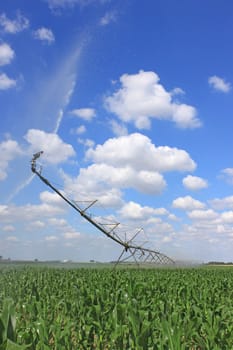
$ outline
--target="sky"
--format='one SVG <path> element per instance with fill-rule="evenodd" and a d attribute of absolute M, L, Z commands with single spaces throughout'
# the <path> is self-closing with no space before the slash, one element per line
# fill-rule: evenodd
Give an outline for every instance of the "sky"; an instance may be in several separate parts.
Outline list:
<path fill-rule="evenodd" d="M 3 258 L 33 260 L 109 261 L 117 259 L 122 248 L 96 229 L 31 172 L 30 162 L 34 153 L 43 150 L 43 154 L 37 162 L 38 170 L 55 186 L 84 209 L 97 200 L 87 211 L 97 222 L 108 223 L 109 230 L 118 222 L 117 234 L 127 241 L 137 232 L 137 243 L 165 254 L 175 260 L 208 261 L 233 261 L 233 160 L 232 155 L 233 65 L 233 2 L 226 0 L 93 0 L 40 0 L 36 1 L 10 0 L 0 3 L 0 109 L 1 113 L 0 134 L 0 254 Z"/>

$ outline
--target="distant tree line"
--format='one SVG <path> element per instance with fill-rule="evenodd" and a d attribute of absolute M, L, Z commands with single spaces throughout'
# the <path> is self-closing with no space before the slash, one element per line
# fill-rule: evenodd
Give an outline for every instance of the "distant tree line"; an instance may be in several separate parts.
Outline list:
<path fill-rule="evenodd" d="M 215 261 L 211 261 L 206 264 L 208 265 L 233 265 L 233 262 L 227 262 Z"/>

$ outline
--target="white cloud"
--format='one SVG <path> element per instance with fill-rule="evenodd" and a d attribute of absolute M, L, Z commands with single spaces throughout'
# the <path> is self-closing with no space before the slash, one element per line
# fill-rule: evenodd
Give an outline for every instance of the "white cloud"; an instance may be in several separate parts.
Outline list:
<path fill-rule="evenodd" d="M 103 3 L 107 0 L 47 0 L 49 7 L 52 10 L 63 9 L 67 8 L 71 8 L 75 6 L 76 5 L 78 5 L 82 7 L 96 2 L 101 4 L 102 3 Z"/>
<path fill-rule="evenodd" d="M 233 177 L 233 168 L 226 168 L 222 170 L 223 173 Z"/>
<path fill-rule="evenodd" d="M 96 114 L 94 109 L 90 108 L 82 108 L 80 109 L 75 109 L 71 111 L 70 110 L 70 115 L 71 114 L 82 119 L 86 121 L 90 121 L 94 118 Z"/>
<path fill-rule="evenodd" d="M 62 203 L 63 203 L 63 199 L 55 193 L 47 191 L 44 191 L 40 193 L 40 198 L 41 202 L 46 203 L 44 204 L 54 205 L 58 205 Z"/>
<path fill-rule="evenodd" d="M 175 221 L 179 221 L 178 217 L 174 214 L 169 214 L 168 217 L 169 220 Z"/>
<path fill-rule="evenodd" d="M 8 205 L 4 206 L 0 206 L 0 219 L 1 223 L 5 223 L 8 225 L 14 225 L 17 221 L 17 225 L 25 225 L 25 228 L 34 230 L 43 227 L 43 224 L 47 218 L 53 218 L 57 215 L 65 214 L 65 210 L 67 210 L 67 204 L 55 193 L 51 193 L 46 191 L 41 193 L 40 197 L 41 201 L 38 205 L 33 205 L 29 204 L 22 206 Z"/>
<path fill-rule="evenodd" d="M 159 241 L 162 242 L 165 235 L 173 232 L 174 230 L 172 225 L 164 221 L 160 220 L 156 220 L 152 218 L 148 220 L 148 223 L 152 225 L 150 226 L 148 226 L 146 230 L 146 234 L 147 232 L 149 236 L 149 239 L 153 241 L 154 240 L 157 238 L 158 240 L 158 235 L 160 235 Z"/>
<path fill-rule="evenodd" d="M 164 87 L 159 82 L 159 76 L 153 71 L 145 72 L 141 70 L 139 73 L 133 75 L 125 74 L 120 77 L 121 88 L 112 95 L 105 98 L 105 106 L 107 110 L 117 115 L 123 122 L 133 122 L 138 129 L 143 129 L 150 128 L 151 118 L 163 120 L 169 120 L 175 122 L 178 127 L 183 128 L 195 128 L 201 126 L 201 122 L 196 116 L 197 113 L 195 107 L 185 104 L 181 104 L 172 100 L 173 94 L 166 91 Z"/>
<path fill-rule="evenodd" d="M 175 88 L 171 91 L 172 96 L 173 95 L 184 95 L 185 93 L 186 92 L 182 89 L 178 87 L 177 87 Z"/>
<path fill-rule="evenodd" d="M 37 229 L 44 228 L 45 227 L 45 223 L 44 222 L 40 220 L 35 220 L 37 221 L 32 222 L 32 226 L 35 228 L 39 228 Z"/>
<path fill-rule="evenodd" d="M 208 187 L 208 182 L 202 178 L 195 176 L 193 176 L 189 175 L 185 177 L 182 182 L 183 182 L 184 187 L 185 187 L 190 190 L 194 190 L 193 191 L 202 189 Z"/>
<path fill-rule="evenodd" d="M 86 127 L 83 125 L 79 126 L 76 130 L 76 134 L 80 135 L 86 132 Z"/>
<path fill-rule="evenodd" d="M 217 210 L 222 210 L 227 208 L 232 209 L 233 209 L 233 196 L 227 196 L 229 197 L 221 198 L 222 199 L 216 198 L 214 199 L 209 201 L 212 207 Z"/>
<path fill-rule="evenodd" d="M 82 144 L 86 147 L 88 148 L 93 147 L 94 147 L 95 143 L 94 141 L 90 139 L 86 139 L 78 138 L 78 143 Z"/>
<path fill-rule="evenodd" d="M 71 7 L 80 2 L 80 0 L 47 0 L 48 3 L 50 8 L 53 9 L 60 8 Z"/>
<path fill-rule="evenodd" d="M 196 220 L 200 220 L 200 221 L 204 220 L 205 221 L 209 221 L 217 218 L 218 217 L 218 213 L 217 213 L 211 209 L 206 209 L 208 210 L 193 210 L 187 214 L 190 219 Z"/>
<path fill-rule="evenodd" d="M 2 43 L 1 45 L 0 43 L 0 66 L 6 65 L 10 63 L 12 63 L 11 62 L 15 56 L 14 50 L 6 43 Z"/>
<path fill-rule="evenodd" d="M 58 239 L 58 237 L 53 235 L 49 235 L 51 236 L 46 236 L 45 239 L 45 241 L 50 242 L 59 240 Z"/>
<path fill-rule="evenodd" d="M 5 215 L 6 211 L 7 213 L 8 207 L 7 205 L 1 205 L 0 203 L 0 215 Z"/>
<path fill-rule="evenodd" d="M 101 18 L 100 23 L 101 26 L 105 26 L 112 22 L 115 22 L 117 17 L 116 14 L 116 12 L 114 11 L 110 11 L 108 12 Z"/>
<path fill-rule="evenodd" d="M 233 184 L 233 168 L 226 168 L 222 170 L 221 173 L 221 177 L 223 177 L 223 178 L 227 183 L 232 184 Z"/>
<path fill-rule="evenodd" d="M 15 227 L 12 225 L 7 225 L 5 226 L 1 229 L 5 232 L 11 232 L 15 231 Z"/>
<path fill-rule="evenodd" d="M 0 162 L 0 180 L 4 180 L 7 176 L 7 170 L 9 162 L 11 161 L 18 156 L 22 154 L 20 147 L 16 141 L 12 140 L 8 140 L 1 143 L 0 144 L 0 155 L 1 153 Z"/>
<path fill-rule="evenodd" d="M 162 238 L 162 242 L 167 243 L 172 241 L 173 237 L 169 236 L 165 236 Z"/>
<path fill-rule="evenodd" d="M 124 204 L 120 210 L 119 209 L 119 213 L 123 219 L 136 220 L 144 220 L 149 219 L 153 216 L 160 215 L 165 215 L 164 208 L 157 208 L 155 209 L 148 206 L 142 206 L 135 202 L 131 201 L 129 202 Z"/>
<path fill-rule="evenodd" d="M 217 226 L 217 233 L 221 233 L 219 234 L 224 233 L 225 233 L 225 226 L 221 224 L 220 224 L 218 225 Z"/>
<path fill-rule="evenodd" d="M 71 239 L 75 239 L 80 238 L 80 234 L 79 232 L 75 232 L 71 231 L 72 232 L 66 232 L 63 234 L 64 238 L 68 240 Z"/>
<path fill-rule="evenodd" d="M 8 241 L 14 242 L 18 242 L 20 240 L 15 236 L 9 236 L 5 239 Z"/>
<path fill-rule="evenodd" d="M 224 223 L 233 224 L 233 211 L 226 211 L 228 212 L 224 212 L 221 214 L 221 218 L 223 222 Z"/>
<path fill-rule="evenodd" d="M 41 130 L 35 129 L 30 129 L 24 137 L 31 146 L 31 153 L 37 152 L 41 150 L 44 150 L 43 159 L 46 161 L 53 164 L 57 164 L 61 162 L 65 162 L 68 158 L 74 156 L 75 152 L 72 146 L 63 142 L 61 138 L 57 134 L 51 133 L 47 133 Z"/>
<path fill-rule="evenodd" d="M 158 208 L 154 209 L 154 214 L 157 215 L 162 216 L 170 214 L 169 213 L 166 208 L 160 207 L 162 208 Z"/>
<path fill-rule="evenodd" d="M 85 169 L 81 169 L 79 176 L 79 181 L 84 185 L 86 181 L 86 186 L 90 191 L 94 191 L 96 187 L 105 188 L 107 186 L 119 188 L 133 188 L 141 192 L 151 194 L 156 194 L 160 193 L 166 187 L 166 183 L 162 175 L 157 172 L 153 171 L 141 170 L 136 170 L 131 167 L 120 167 L 116 165 L 114 166 L 102 163 L 100 164 L 93 164 Z"/>
<path fill-rule="evenodd" d="M 58 226 L 56 227 L 60 226 L 58 227 L 63 227 L 67 225 L 67 223 L 65 219 L 55 218 L 56 217 L 48 219 L 49 224 L 53 225 L 54 226 Z"/>
<path fill-rule="evenodd" d="M 98 202 L 102 204 L 101 205 L 107 208 L 108 207 L 117 208 L 121 206 L 123 202 L 122 197 L 122 191 L 116 188 L 109 188 L 107 192 L 106 189 L 99 189 L 97 186 L 94 191 L 92 193 L 92 198 L 98 198 Z M 88 192 L 86 194 L 87 196 L 90 195 Z"/>
<path fill-rule="evenodd" d="M 176 171 L 191 171 L 195 169 L 196 165 L 187 152 L 179 149 L 166 146 L 162 146 L 156 147 L 147 136 L 139 133 L 134 133 L 129 135 L 108 139 L 103 145 L 99 145 L 94 149 L 89 149 L 86 153 L 87 159 L 90 159 L 97 163 L 103 163 L 117 167 L 131 167 L 137 171 L 140 170 L 161 172 Z"/>
<path fill-rule="evenodd" d="M 44 41 L 45 41 L 49 44 L 53 43 L 55 40 L 54 34 L 53 34 L 52 30 L 44 27 L 42 27 L 38 29 L 34 32 L 34 37 L 39 40 Z"/>
<path fill-rule="evenodd" d="M 110 125 L 113 132 L 116 136 L 123 136 L 128 134 L 128 131 L 124 124 L 121 123 L 121 124 L 114 120 L 110 120 Z"/>
<path fill-rule="evenodd" d="M 0 24 L 3 28 L 5 32 L 13 34 L 17 33 L 26 29 L 29 27 L 29 20 L 18 11 L 16 17 L 16 19 L 12 20 L 8 19 L 5 13 L 2 13 L 0 16 Z"/>
<path fill-rule="evenodd" d="M 63 174 L 66 190 L 70 190 L 75 195 L 80 198 L 80 194 L 87 198 L 98 199 L 107 206 L 111 205 L 116 206 L 122 205 L 122 190 L 130 188 L 143 193 L 152 194 L 158 194 L 162 192 L 166 186 L 166 182 L 161 174 L 164 171 L 184 171 L 194 169 L 196 165 L 186 152 L 175 148 L 161 147 L 156 148 L 149 138 L 141 134 L 137 133 L 117 138 L 108 139 L 104 144 L 98 146 L 94 149 L 88 149 L 86 152 L 86 159 L 93 162 L 85 168 L 81 168 L 77 178 L 72 178 L 65 174 Z"/>
<path fill-rule="evenodd" d="M 209 77 L 208 81 L 210 86 L 211 86 L 216 90 L 225 93 L 229 92 L 231 88 L 231 84 L 230 83 L 225 81 L 224 79 L 219 77 L 215 75 L 210 77 Z"/>
<path fill-rule="evenodd" d="M 98 182 L 93 184 L 91 181 L 93 179 L 87 179 L 86 183 L 81 182 L 84 179 L 76 178 L 72 178 L 64 174 L 65 184 L 65 189 L 66 193 L 72 193 L 72 197 L 75 198 L 86 200 L 90 199 L 90 201 L 96 200 L 98 197 L 98 202 L 105 207 L 119 207 L 122 203 L 122 192 L 118 189 L 109 188 L 106 192 L 107 185 L 105 188 L 98 186 Z M 84 186 L 87 185 L 89 186 Z"/>
<path fill-rule="evenodd" d="M 68 175 L 64 173 L 62 174 L 64 182 L 64 188 L 66 193 L 72 193 L 72 197 L 75 198 L 86 200 L 90 199 L 90 201 L 96 200 L 98 197 L 98 203 L 100 203 L 105 207 L 118 207 L 122 205 L 122 194 L 121 189 L 113 188 L 106 183 L 102 183 L 92 171 L 93 167 L 90 171 L 88 167 L 87 169 L 81 169 L 77 178 L 73 178 Z"/>
<path fill-rule="evenodd" d="M 195 199 L 190 196 L 186 196 L 184 197 L 180 197 L 175 199 L 172 204 L 172 207 L 175 208 L 186 210 L 201 209 L 203 209 L 205 206 L 205 204 Z"/>
<path fill-rule="evenodd" d="M 0 73 L 0 90 L 5 90 L 15 87 L 17 83 L 16 80 L 10 78 L 4 73 Z"/>

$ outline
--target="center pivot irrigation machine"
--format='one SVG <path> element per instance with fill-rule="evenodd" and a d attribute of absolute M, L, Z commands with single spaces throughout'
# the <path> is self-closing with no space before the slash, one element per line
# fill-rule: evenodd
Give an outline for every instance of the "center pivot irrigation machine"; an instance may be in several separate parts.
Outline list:
<path fill-rule="evenodd" d="M 84 218 L 91 224 L 108 237 L 114 241 L 119 245 L 123 247 L 122 252 L 115 264 L 132 261 L 138 265 L 144 264 L 171 265 L 175 263 L 172 259 L 165 255 L 155 250 L 143 247 L 143 244 L 141 245 L 135 243 L 136 236 L 143 230 L 141 229 L 137 230 L 135 234 L 129 239 L 126 238 L 126 233 L 124 240 L 118 235 L 117 229 L 121 223 L 115 223 L 111 225 L 99 222 L 92 217 L 92 215 L 88 214 L 87 210 L 97 202 L 97 200 L 89 202 L 89 204 L 84 209 L 79 206 L 76 201 L 68 198 L 64 193 L 60 191 L 53 185 L 41 174 L 42 170 L 42 166 L 38 167 L 36 163 L 37 159 L 43 154 L 43 150 L 34 154 L 31 163 L 31 168 L 32 172 L 36 174 L 41 180 L 55 192 Z M 109 230 L 109 225 L 111 227 Z"/>

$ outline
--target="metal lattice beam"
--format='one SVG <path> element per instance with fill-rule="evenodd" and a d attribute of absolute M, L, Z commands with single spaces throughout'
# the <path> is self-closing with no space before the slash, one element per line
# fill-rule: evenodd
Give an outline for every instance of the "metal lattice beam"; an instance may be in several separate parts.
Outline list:
<path fill-rule="evenodd" d="M 114 231 L 120 223 L 111 224 L 112 228 L 108 229 L 110 225 L 97 222 L 87 213 L 87 209 L 89 209 L 97 200 L 91 202 L 85 209 L 81 209 L 76 202 L 71 200 L 62 193 L 45 178 L 41 173 L 41 166 L 38 171 L 36 162 L 39 157 L 43 154 L 43 150 L 34 154 L 31 163 L 31 168 L 32 172 L 36 174 L 40 179 L 42 181 L 61 197 L 65 201 L 83 217 L 90 223 L 108 237 L 123 247 L 123 250 L 116 263 L 116 264 L 126 262 L 131 260 L 138 265 L 141 264 L 159 264 L 168 265 L 174 264 L 173 260 L 167 256 L 159 252 L 152 249 L 144 248 L 143 246 L 135 244 L 134 240 L 141 231 L 140 228 L 128 241 L 120 238 L 118 234 Z"/>

